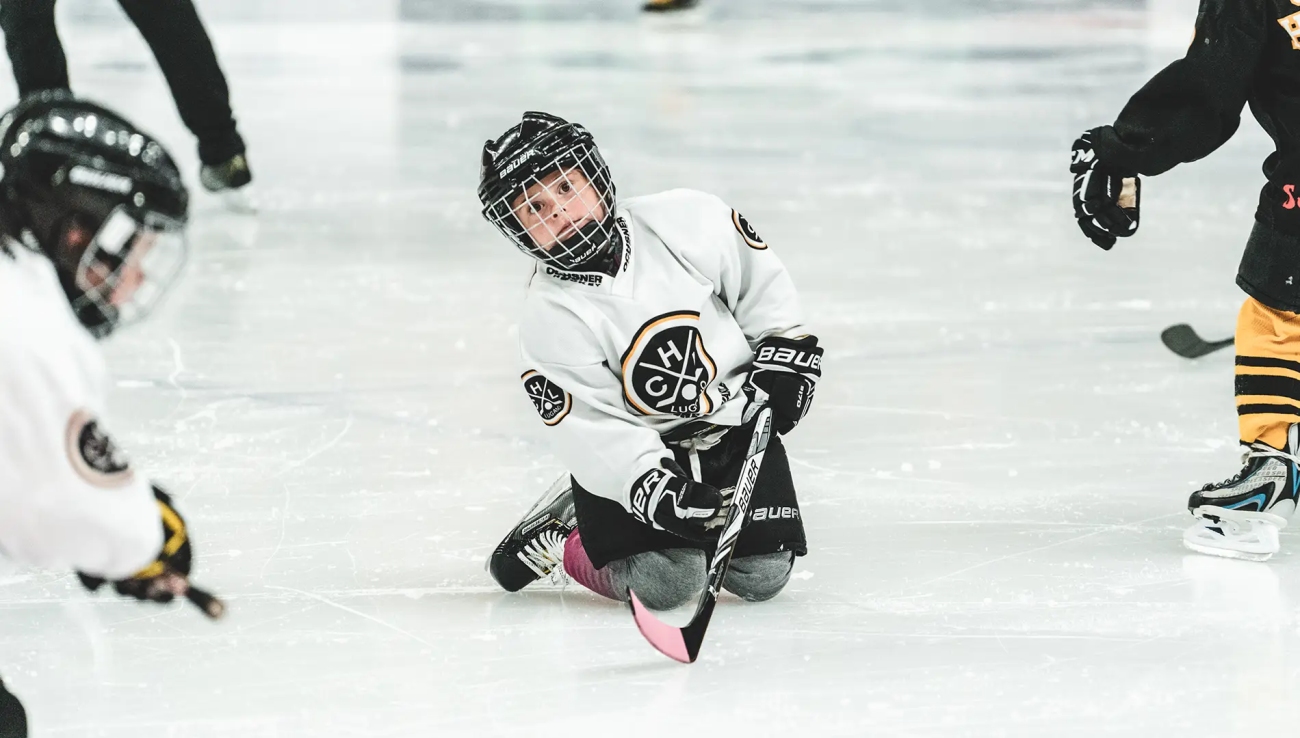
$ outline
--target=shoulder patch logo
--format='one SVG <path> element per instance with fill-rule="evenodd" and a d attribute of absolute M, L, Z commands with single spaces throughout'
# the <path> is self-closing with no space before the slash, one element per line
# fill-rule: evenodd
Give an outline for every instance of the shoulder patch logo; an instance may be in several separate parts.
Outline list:
<path fill-rule="evenodd" d="M 764 250 L 768 248 L 767 244 L 763 241 L 754 228 L 744 216 L 737 211 L 733 209 L 732 216 L 733 223 L 737 230 L 751 248 L 758 250 Z"/>
<path fill-rule="evenodd" d="M 99 426 L 94 416 L 84 409 L 79 409 L 71 415 L 67 429 L 66 445 L 69 461 L 77 475 L 92 485 L 103 488 L 119 488 L 130 484 L 134 477 L 128 461 L 109 436 Z"/>
<path fill-rule="evenodd" d="M 628 404 L 643 415 L 674 415 L 687 418 L 705 416 L 714 409 L 706 391 L 717 375 L 716 365 L 706 350 L 699 329 L 699 312 L 683 311 L 662 315 L 650 320 L 640 329 L 622 358 L 624 396 Z"/>
<path fill-rule="evenodd" d="M 1278 19 L 1278 22 L 1290 37 L 1293 50 L 1300 50 L 1300 12 Z M 1298 4 L 1293 1 L 1292 5 Z"/>
<path fill-rule="evenodd" d="M 536 371 L 527 371 L 521 377 L 526 392 L 530 400 L 546 425 L 554 426 L 561 422 L 570 412 L 572 405 L 571 395 Z"/>

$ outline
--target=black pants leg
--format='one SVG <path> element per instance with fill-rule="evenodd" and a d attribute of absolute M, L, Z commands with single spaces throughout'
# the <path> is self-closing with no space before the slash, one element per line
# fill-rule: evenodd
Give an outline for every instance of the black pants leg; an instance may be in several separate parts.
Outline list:
<path fill-rule="evenodd" d="M 6 690 L 2 682 L 0 682 L 0 738 L 27 738 L 28 734 L 26 714 L 24 709 L 18 699 Z"/>
<path fill-rule="evenodd" d="M 6 47 L 20 96 L 42 89 L 69 88 L 66 58 L 55 27 L 54 10 L 56 0 L 0 0 L 0 26 L 4 33 Z"/>
<path fill-rule="evenodd" d="M 205 164 L 219 164 L 246 150 L 238 131 L 229 102 L 228 84 L 216 58 L 215 51 L 191 0 L 118 0 L 120 4 L 150 47 L 169 86 L 182 121 L 198 139 L 200 160 Z M 0 0 L 1 6 L 12 0 Z"/>

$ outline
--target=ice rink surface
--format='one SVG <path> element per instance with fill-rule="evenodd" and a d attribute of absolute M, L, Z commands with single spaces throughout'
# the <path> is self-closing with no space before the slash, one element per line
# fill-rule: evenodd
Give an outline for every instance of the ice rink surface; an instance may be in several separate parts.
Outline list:
<path fill-rule="evenodd" d="M 1145 182 L 1142 233 L 1105 254 L 1078 234 L 1069 210 L 1068 148 L 1079 131 L 1112 120 L 1133 89 L 1186 48 L 1195 2 L 717 0 L 689 19 L 642 19 L 631 0 L 207 0 L 200 3 L 228 74 L 264 207 L 258 217 L 235 216 L 196 193 L 187 279 L 152 322 L 112 339 L 107 352 L 117 379 L 112 426 L 139 465 L 175 492 L 197 541 L 197 581 L 229 598 L 230 619 L 213 626 L 188 607 L 155 608 L 81 592 L 70 573 L 23 572 L 0 587 L 0 675 L 26 702 L 39 738 L 414 736 L 1253 736 L 1293 734 L 1300 677 L 1300 540 L 1284 532 L 1284 552 L 1265 565 L 1209 559 L 1181 549 L 1187 493 L 1238 469 L 1230 353 L 1186 363 L 1157 343 L 1161 327 L 1188 320 L 1212 338 L 1229 333 L 1242 297 L 1232 281 L 1257 198 L 1268 141 L 1252 120 L 1213 158 Z M 712 191 L 743 212 L 789 265 L 828 354 L 814 412 L 788 441 L 812 547 L 783 595 L 761 606 L 723 599 L 698 663 L 686 668 L 657 655 L 639 636 L 626 609 L 577 588 L 499 592 L 481 568 L 492 547 L 561 470 L 519 385 L 515 328 L 528 262 L 478 217 L 478 148 L 531 108 L 583 121 L 601 143 L 623 196 L 682 186 Z M 198 161 L 147 48 L 110 0 L 61 0 L 59 15 L 75 88 L 122 111 L 169 143 L 193 183 Z M 0 101 L 16 95 L 1 62 Z"/>

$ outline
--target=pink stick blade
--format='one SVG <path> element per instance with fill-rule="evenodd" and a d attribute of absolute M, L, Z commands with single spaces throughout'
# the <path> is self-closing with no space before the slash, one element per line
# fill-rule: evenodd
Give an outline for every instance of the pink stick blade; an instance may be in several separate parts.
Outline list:
<path fill-rule="evenodd" d="M 732 504 L 725 521 L 715 554 L 709 568 L 706 589 L 699 601 L 691 621 L 682 629 L 664 624 L 648 611 L 631 589 L 627 590 L 629 604 L 640 632 L 661 653 L 682 663 L 693 663 L 697 658 L 716 603 L 716 596 L 727 570 L 735 543 L 749 510 L 749 503 L 770 435 L 772 419 L 772 410 L 764 406 L 759 413 L 751 439 L 748 455 L 742 467 Z"/>
<path fill-rule="evenodd" d="M 691 663 L 695 660 L 688 651 L 681 629 L 662 623 L 642 604 L 633 591 L 629 590 L 629 601 L 637 625 L 641 633 L 651 645 L 666 656 L 682 663 Z"/>

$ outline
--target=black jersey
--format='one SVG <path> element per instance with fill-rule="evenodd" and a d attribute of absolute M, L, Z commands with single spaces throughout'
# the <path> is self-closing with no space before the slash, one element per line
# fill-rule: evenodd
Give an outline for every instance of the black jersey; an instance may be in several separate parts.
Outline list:
<path fill-rule="evenodd" d="M 1196 23 L 1196 34 L 1186 55 L 1161 71 L 1132 97 L 1113 125 L 1094 130 L 1093 139 L 1098 157 L 1109 164 L 1143 175 L 1157 175 L 1177 165 L 1205 157 L 1227 141 L 1237 130 L 1245 103 L 1275 143 L 1276 151 L 1266 159 L 1263 169 L 1268 181 L 1261 194 L 1257 219 L 1289 234 L 1300 235 L 1300 213 L 1295 188 L 1300 182 L 1300 4 L 1291 0 L 1202 0 Z"/>

